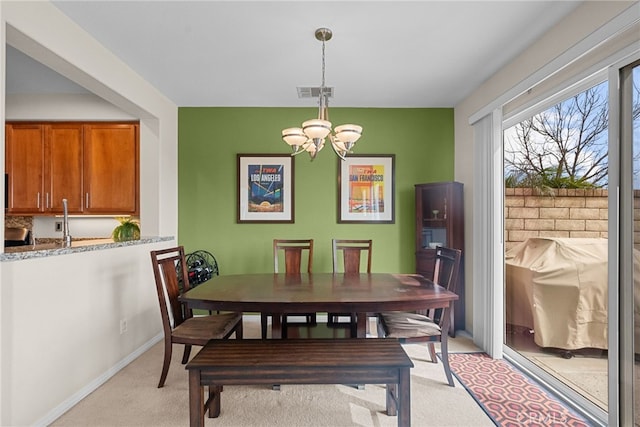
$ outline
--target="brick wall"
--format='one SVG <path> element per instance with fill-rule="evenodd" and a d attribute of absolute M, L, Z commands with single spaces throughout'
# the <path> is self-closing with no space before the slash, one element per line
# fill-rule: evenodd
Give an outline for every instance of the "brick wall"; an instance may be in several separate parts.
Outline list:
<path fill-rule="evenodd" d="M 540 194 L 536 189 L 526 188 L 505 188 L 505 249 L 508 250 L 517 244 L 531 237 L 540 237 L 607 238 L 608 200 L 608 189 L 556 189 L 554 196 Z M 634 225 L 636 248 L 640 249 L 640 190 L 635 190 L 634 199 Z"/>

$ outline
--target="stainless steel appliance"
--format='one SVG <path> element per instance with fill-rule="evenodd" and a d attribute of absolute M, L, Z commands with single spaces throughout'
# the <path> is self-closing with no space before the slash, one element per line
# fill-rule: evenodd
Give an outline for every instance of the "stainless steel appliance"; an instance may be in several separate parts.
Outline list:
<path fill-rule="evenodd" d="M 31 231 L 26 228 L 9 227 L 5 227 L 4 239 L 4 246 L 6 247 L 23 246 L 31 244 Z"/>

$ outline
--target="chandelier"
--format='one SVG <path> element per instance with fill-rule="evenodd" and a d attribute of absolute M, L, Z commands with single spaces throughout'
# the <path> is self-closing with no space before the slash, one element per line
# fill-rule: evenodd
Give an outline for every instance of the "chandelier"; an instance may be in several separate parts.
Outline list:
<path fill-rule="evenodd" d="M 327 137 L 336 154 L 344 161 L 347 154 L 352 152 L 353 146 L 362 134 L 362 127 L 355 124 L 346 124 L 338 126 L 332 131 L 332 124 L 329 120 L 328 113 L 328 100 L 330 89 L 325 87 L 325 42 L 332 38 L 332 31 L 327 28 L 320 28 L 315 31 L 315 38 L 322 42 L 322 78 L 318 96 L 319 100 L 318 118 L 305 121 L 301 127 L 287 128 L 282 131 L 282 137 L 285 142 L 290 145 L 293 151 L 292 156 L 308 151 L 312 161 L 324 146 Z"/>

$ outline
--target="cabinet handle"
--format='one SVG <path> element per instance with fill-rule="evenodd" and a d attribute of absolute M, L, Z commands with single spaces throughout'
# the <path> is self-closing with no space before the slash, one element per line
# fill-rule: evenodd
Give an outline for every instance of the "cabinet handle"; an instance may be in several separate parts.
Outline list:
<path fill-rule="evenodd" d="M 38 191 L 37 196 L 37 209 L 40 209 L 40 194 Z"/>
<path fill-rule="evenodd" d="M 46 203 L 45 207 L 46 209 L 50 208 L 49 198 L 49 194 L 47 191 L 46 196 Z"/>
<path fill-rule="evenodd" d="M 85 208 L 89 209 L 89 194 L 88 191 L 85 195 Z"/>

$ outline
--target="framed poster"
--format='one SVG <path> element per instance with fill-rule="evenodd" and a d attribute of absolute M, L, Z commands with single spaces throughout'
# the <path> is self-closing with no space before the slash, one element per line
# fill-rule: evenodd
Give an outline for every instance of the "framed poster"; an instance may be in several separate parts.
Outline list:
<path fill-rule="evenodd" d="M 344 160 L 338 159 L 338 223 L 395 223 L 395 217 L 395 155 L 350 155 Z"/>
<path fill-rule="evenodd" d="M 237 223 L 294 223 L 294 164 L 293 159 L 290 155 L 270 154 L 237 154 L 238 184 L 238 204 Z"/>

